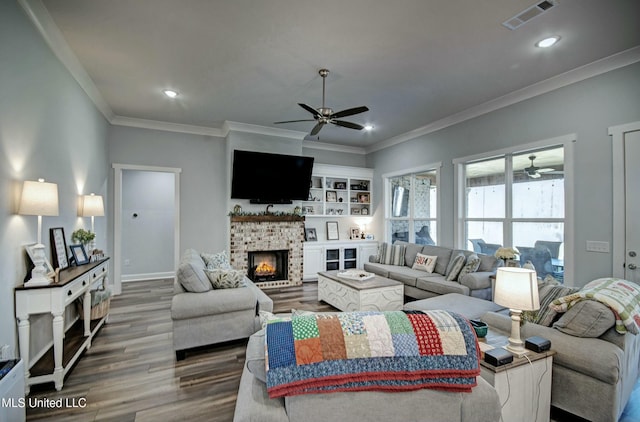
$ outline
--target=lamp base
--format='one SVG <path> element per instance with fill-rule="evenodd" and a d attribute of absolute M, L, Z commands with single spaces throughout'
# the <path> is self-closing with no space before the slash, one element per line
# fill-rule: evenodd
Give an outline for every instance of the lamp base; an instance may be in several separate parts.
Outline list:
<path fill-rule="evenodd" d="M 520 330 L 520 324 L 522 311 L 515 309 L 510 309 L 511 323 L 512 321 L 511 330 L 511 334 L 508 340 L 508 345 L 504 347 L 507 350 L 516 356 L 521 357 L 528 353 L 527 349 L 524 348 L 524 343 L 521 339 Z"/>
<path fill-rule="evenodd" d="M 528 350 L 521 346 L 520 347 L 509 344 L 509 345 L 504 346 L 504 348 L 515 356 L 518 357 L 522 357 L 529 353 L 529 350 Z"/>

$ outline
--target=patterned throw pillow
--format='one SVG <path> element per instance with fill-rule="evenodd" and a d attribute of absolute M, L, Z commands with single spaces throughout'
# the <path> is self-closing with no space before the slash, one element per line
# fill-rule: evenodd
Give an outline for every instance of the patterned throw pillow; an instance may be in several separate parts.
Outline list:
<path fill-rule="evenodd" d="M 384 264 L 404 266 L 405 249 L 405 245 L 390 245 L 386 243 L 382 243 L 380 246 L 378 255 L 380 263 Z"/>
<path fill-rule="evenodd" d="M 219 269 L 230 269 L 232 268 L 229 262 L 229 257 L 226 250 L 213 254 L 209 253 L 201 253 L 201 257 L 205 263 L 206 268 L 210 270 Z"/>
<path fill-rule="evenodd" d="M 456 257 L 452 257 L 447 269 L 447 273 L 445 279 L 448 281 L 453 281 L 457 280 L 459 274 L 465 264 L 465 257 L 463 253 L 459 253 Z"/>
<path fill-rule="evenodd" d="M 548 306 L 556 299 L 565 296 L 566 296 L 579 290 L 578 288 L 573 288 L 560 285 L 547 285 L 539 290 L 540 300 L 540 309 L 534 315 L 532 322 L 541 325 L 549 327 L 552 325 L 558 313 Z"/>
<path fill-rule="evenodd" d="M 476 254 L 471 254 L 466 258 L 466 262 L 464 266 L 458 275 L 458 280 L 462 279 L 466 275 L 473 272 L 476 272 L 480 266 L 481 260 Z"/>
<path fill-rule="evenodd" d="M 412 269 L 424 271 L 431 273 L 433 273 L 436 264 L 437 256 L 432 256 L 426 255 L 419 253 L 417 253 Z"/>
<path fill-rule="evenodd" d="M 214 289 L 223 289 L 245 287 L 244 280 L 244 272 L 239 270 L 229 269 L 216 269 L 212 270 L 206 269 L 204 270 Z"/>

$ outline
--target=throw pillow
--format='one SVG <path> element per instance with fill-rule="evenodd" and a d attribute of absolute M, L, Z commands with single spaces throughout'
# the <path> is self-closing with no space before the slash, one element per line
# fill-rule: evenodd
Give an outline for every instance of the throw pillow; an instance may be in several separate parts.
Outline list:
<path fill-rule="evenodd" d="M 475 254 L 470 254 L 466 259 L 465 265 L 461 270 L 458 276 L 458 280 L 462 279 L 466 275 L 473 272 L 477 271 L 480 265 L 481 259 Z"/>
<path fill-rule="evenodd" d="M 393 265 L 404 266 L 405 245 L 388 245 L 387 243 L 383 243 L 380 247 L 379 262 L 383 264 Z"/>
<path fill-rule="evenodd" d="M 205 265 L 209 270 L 220 269 L 230 269 L 232 268 L 229 262 L 229 257 L 226 250 L 216 253 L 201 253 L 201 257 L 205 263 Z"/>
<path fill-rule="evenodd" d="M 211 290 L 211 286 L 202 266 L 202 261 L 195 260 L 192 262 L 184 262 L 180 264 L 176 275 L 182 287 L 188 292 L 201 293 Z"/>
<path fill-rule="evenodd" d="M 552 325 L 558 313 L 548 306 L 556 299 L 568 295 L 578 290 L 577 288 L 572 288 L 559 285 L 549 285 L 539 290 L 540 309 L 533 314 L 532 322 L 541 325 L 549 327 Z"/>
<path fill-rule="evenodd" d="M 206 269 L 204 271 L 214 289 L 223 289 L 245 287 L 244 282 L 244 272 L 239 270 L 219 269 L 212 270 Z"/>
<path fill-rule="evenodd" d="M 459 253 L 459 254 L 453 257 L 450 262 L 447 269 L 447 273 L 445 279 L 448 281 L 453 281 L 457 280 L 459 274 L 465 264 L 465 257 L 463 253 Z"/>
<path fill-rule="evenodd" d="M 432 256 L 426 255 L 419 253 L 417 253 L 416 257 L 413 264 L 412 269 L 424 271 L 431 273 L 433 273 L 436 264 L 437 256 Z"/>
<path fill-rule="evenodd" d="M 566 334 L 578 337 L 586 337 L 590 338 L 599 337 L 616 324 L 615 316 L 609 307 L 597 301 L 591 300 L 581 300 L 567 310 L 558 321 L 553 324 L 553 327 Z"/>

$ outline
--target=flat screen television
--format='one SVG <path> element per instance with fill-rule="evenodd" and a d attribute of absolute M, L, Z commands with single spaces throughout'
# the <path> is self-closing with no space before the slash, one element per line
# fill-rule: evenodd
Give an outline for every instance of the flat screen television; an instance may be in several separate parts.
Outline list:
<path fill-rule="evenodd" d="M 304 200 L 308 199 L 314 159 L 310 157 L 297 156 L 238 150 L 234 150 L 231 193 L 231 198 L 238 199 L 249 199 L 253 203 L 289 203 L 293 200 Z"/>

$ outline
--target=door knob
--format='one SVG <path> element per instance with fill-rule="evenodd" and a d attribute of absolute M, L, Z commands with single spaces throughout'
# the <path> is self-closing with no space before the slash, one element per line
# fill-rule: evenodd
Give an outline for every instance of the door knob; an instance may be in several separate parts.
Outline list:
<path fill-rule="evenodd" d="M 630 264 L 626 267 L 628 267 L 628 269 L 633 270 L 637 269 L 637 266 L 634 264 Z"/>
<path fill-rule="evenodd" d="M 636 255 L 636 251 L 629 251 L 628 255 L 631 257 L 636 257 L 637 253 Z"/>

